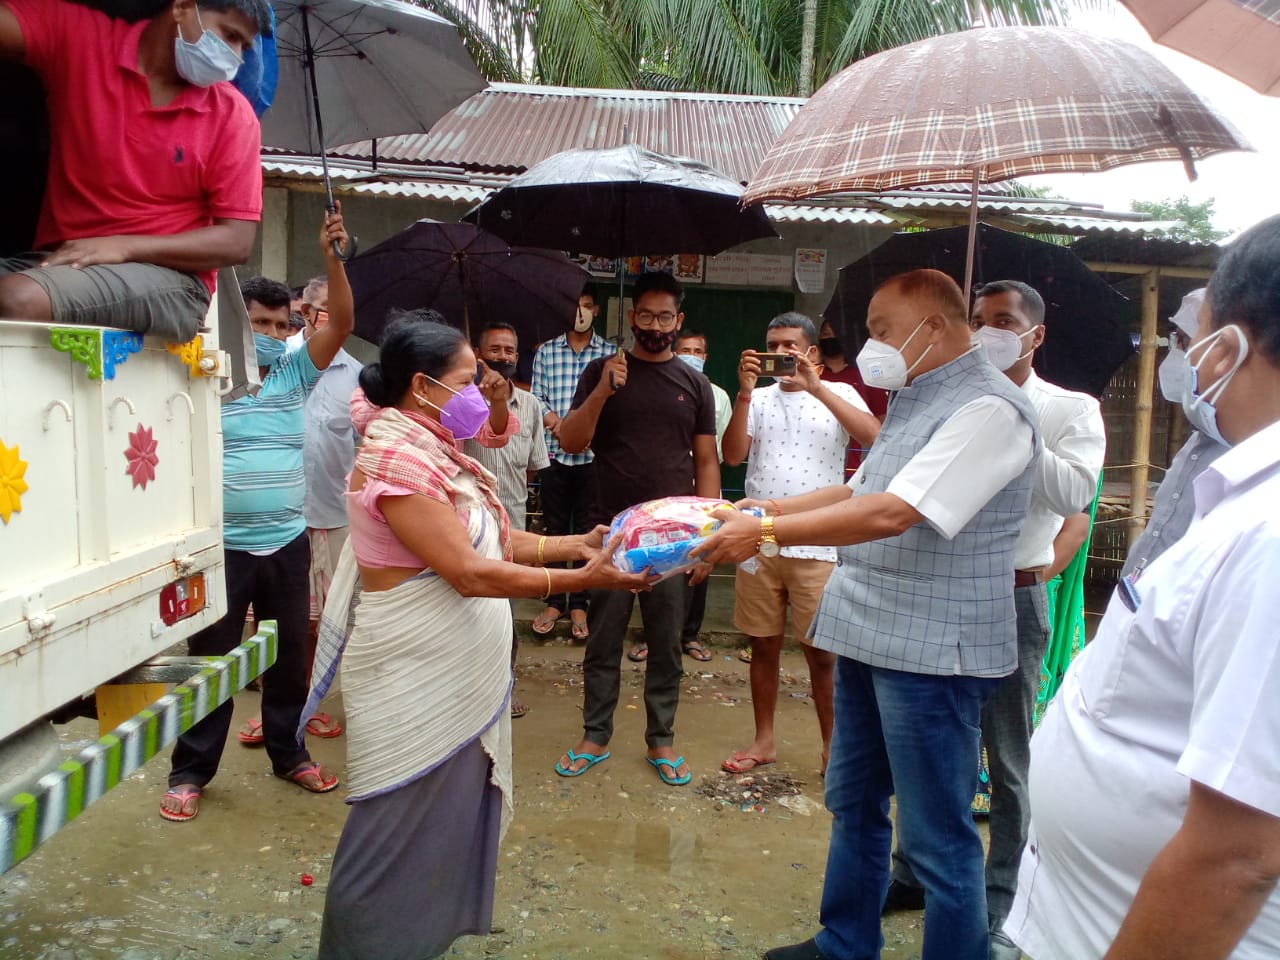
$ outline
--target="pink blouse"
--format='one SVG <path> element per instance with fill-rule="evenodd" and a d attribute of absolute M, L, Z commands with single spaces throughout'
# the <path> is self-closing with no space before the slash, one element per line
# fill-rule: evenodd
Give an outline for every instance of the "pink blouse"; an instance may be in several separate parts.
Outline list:
<path fill-rule="evenodd" d="M 379 496 L 410 496 L 417 491 L 373 478 L 367 478 L 363 487 L 356 491 L 348 491 L 349 536 L 356 559 L 360 565 L 371 568 L 401 567 L 421 569 L 426 566 L 421 559 L 398 540 L 377 503 Z"/>

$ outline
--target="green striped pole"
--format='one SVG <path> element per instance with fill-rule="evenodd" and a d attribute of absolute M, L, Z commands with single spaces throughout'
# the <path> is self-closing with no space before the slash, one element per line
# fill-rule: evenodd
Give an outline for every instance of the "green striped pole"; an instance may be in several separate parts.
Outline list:
<path fill-rule="evenodd" d="M 276 621 L 261 622 L 257 633 L 225 656 L 208 658 L 208 666 L 84 750 L 73 760 L 66 760 L 39 780 L 34 790 L 16 795 L 11 801 L 0 806 L 0 875 L 19 863 L 106 792 L 160 752 L 273 664 L 277 656 Z"/>

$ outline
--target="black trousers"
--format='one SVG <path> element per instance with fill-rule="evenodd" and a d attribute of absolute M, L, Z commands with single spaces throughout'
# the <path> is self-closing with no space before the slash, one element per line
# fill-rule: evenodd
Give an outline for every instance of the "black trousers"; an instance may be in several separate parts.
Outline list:
<path fill-rule="evenodd" d="M 678 575 L 655 585 L 651 591 L 638 594 L 645 640 L 649 651 L 646 659 L 644 697 L 647 722 L 645 737 L 648 747 L 672 745 L 682 669 L 681 635 L 686 615 L 690 590 L 686 576 Z M 584 738 L 594 743 L 607 746 L 613 734 L 613 719 L 620 693 L 620 666 L 627 629 L 637 595 L 625 590 L 592 590 L 589 617 L 590 633 L 583 659 L 584 687 Z"/>
<path fill-rule="evenodd" d="M 589 531 L 589 512 L 594 491 L 594 464 L 566 465 L 552 459 L 549 466 L 539 472 L 544 525 L 547 536 L 561 536 Z M 570 610 L 587 610 L 588 596 L 585 590 L 568 595 L 560 594 L 547 598 L 547 605 L 563 612 Z M 557 563 L 550 566 L 563 568 L 570 565 L 563 563 Z"/>
<path fill-rule="evenodd" d="M 690 588 L 690 595 L 687 613 L 684 622 L 681 641 L 683 647 L 698 640 L 704 618 L 710 578 L 706 578 L 695 586 Z"/>
<path fill-rule="evenodd" d="M 270 556 L 261 557 L 245 552 L 226 549 L 227 613 L 222 619 L 191 637 L 187 645 L 192 656 L 225 655 L 241 642 L 248 605 L 252 602 L 258 620 L 277 620 L 278 660 L 265 672 L 262 695 L 262 717 L 265 746 L 275 774 L 287 774 L 310 759 L 308 751 L 297 743 L 296 730 L 310 688 L 307 674 L 310 547 L 306 532 Z M 232 721 L 233 703 L 229 700 L 178 739 L 173 751 L 169 784 L 206 785 L 216 774 Z"/>

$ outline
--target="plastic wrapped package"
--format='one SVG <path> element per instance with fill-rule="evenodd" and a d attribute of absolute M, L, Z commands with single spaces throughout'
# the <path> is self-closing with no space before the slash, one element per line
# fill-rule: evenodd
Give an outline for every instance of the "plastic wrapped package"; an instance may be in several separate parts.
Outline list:
<path fill-rule="evenodd" d="M 614 518 L 610 527 L 610 540 L 621 533 L 623 539 L 613 554 L 614 565 L 625 572 L 639 572 L 649 568 L 664 579 L 691 569 L 698 561 L 690 556 L 691 552 L 722 524 L 711 515 L 713 511 L 724 508 L 735 509 L 733 504 L 725 500 L 690 496 L 675 496 L 643 502 L 624 510 Z M 753 515 L 763 515 L 753 508 L 747 511 Z"/>

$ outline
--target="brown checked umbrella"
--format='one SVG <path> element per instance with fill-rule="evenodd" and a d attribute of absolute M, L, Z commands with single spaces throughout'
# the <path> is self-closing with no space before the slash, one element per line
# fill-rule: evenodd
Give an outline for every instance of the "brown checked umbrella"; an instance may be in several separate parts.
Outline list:
<path fill-rule="evenodd" d="M 1220 152 L 1252 149 L 1234 127 L 1149 53 L 1130 44 L 1057 27 L 978 28 L 914 43 L 858 61 L 834 77 L 808 101 L 771 149 L 744 193 L 744 202 L 785 201 L 852 191 L 874 191 L 956 181 L 973 183 L 966 281 L 971 277 L 978 185 L 1030 174 L 1098 171 L 1142 161 L 1181 160 L 1194 179 L 1194 161 Z"/>
<path fill-rule="evenodd" d="M 1280 0 L 1121 0 L 1156 41 L 1200 60 L 1245 83 L 1259 92 L 1280 97 Z"/>

